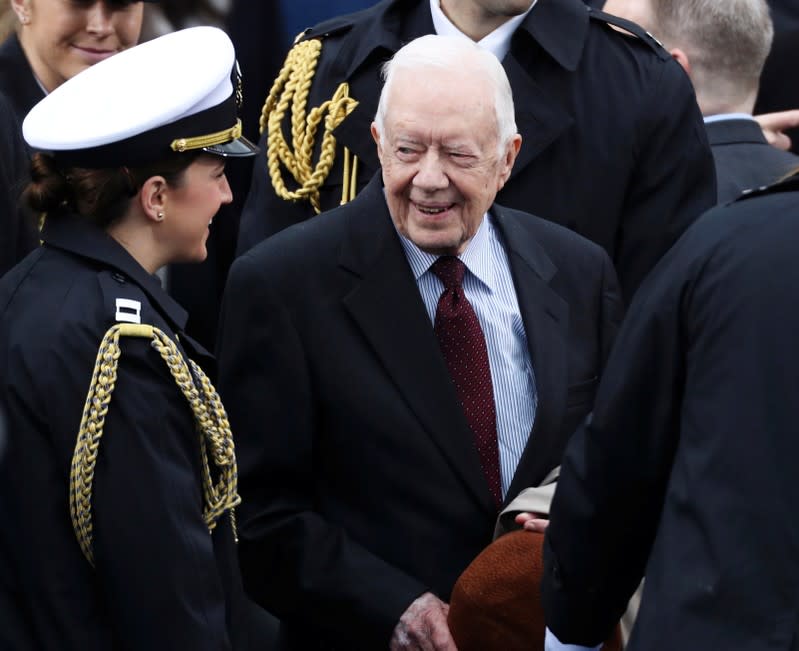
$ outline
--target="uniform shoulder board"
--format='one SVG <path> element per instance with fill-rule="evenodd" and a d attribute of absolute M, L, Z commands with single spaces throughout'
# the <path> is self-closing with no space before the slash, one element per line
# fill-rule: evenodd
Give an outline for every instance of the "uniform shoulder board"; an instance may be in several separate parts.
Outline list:
<path fill-rule="evenodd" d="M 638 24 L 620 17 L 589 7 L 588 6 L 589 15 L 591 19 L 599 21 L 621 29 L 649 45 L 654 52 L 663 60 L 669 60 L 671 56 L 660 41 Z"/>
<path fill-rule="evenodd" d="M 150 305 L 144 293 L 138 285 L 132 282 L 122 273 L 118 271 L 105 270 L 100 273 L 98 277 L 103 297 L 106 315 L 110 322 L 123 323 L 133 323 L 137 324 L 148 323 L 151 316 L 149 312 Z"/>
<path fill-rule="evenodd" d="M 354 23 L 353 14 L 339 16 L 329 19 L 309 28 L 298 34 L 294 41 L 295 44 L 307 40 L 318 38 L 325 38 L 345 33 L 351 29 Z"/>
<path fill-rule="evenodd" d="M 796 173 L 791 176 L 774 184 L 746 190 L 743 191 L 740 197 L 735 200 L 735 202 L 743 201 L 755 197 L 784 192 L 799 192 L 799 173 Z"/>

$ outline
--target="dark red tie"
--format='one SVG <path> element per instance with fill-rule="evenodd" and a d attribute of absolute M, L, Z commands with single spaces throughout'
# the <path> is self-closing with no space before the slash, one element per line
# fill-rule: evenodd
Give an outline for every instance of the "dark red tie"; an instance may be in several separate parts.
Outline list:
<path fill-rule="evenodd" d="M 488 354 L 484 335 L 474 310 L 464 294 L 462 284 L 466 268 L 462 261 L 452 256 L 442 256 L 431 266 L 431 270 L 442 282 L 445 288 L 438 302 L 434 327 L 449 371 L 454 383 L 468 422 L 474 434 L 479 457 L 492 494 L 497 505 L 501 504 L 502 496 L 496 423 L 496 413 Z"/>

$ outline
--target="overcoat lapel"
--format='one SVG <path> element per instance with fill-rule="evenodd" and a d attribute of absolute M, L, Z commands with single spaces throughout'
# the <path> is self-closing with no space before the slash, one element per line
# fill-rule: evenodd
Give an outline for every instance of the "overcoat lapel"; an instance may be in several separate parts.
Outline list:
<path fill-rule="evenodd" d="M 503 60 L 503 65 L 509 80 L 513 95 L 517 130 L 522 137 L 522 145 L 511 173 L 511 180 L 518 174 L 548 146 L 553 142 L 573 123 L 573 119 L 567 110 L 537 84 L 520 63 L 511 50 Z"/>
<path fill-rule="evenodd" d="M 551 469 L 547 465 L 549 456 L 548 452 L 557 442 L 565 408 L 568 379 L 567 368 L 567 342 L 569 323 L 569 306 L 548 284 L 558 271 L 544 250 L 531 240 L 529 232 L 519 220 L 519 216 L 507 213 L 502 207 L 495 205 L 492 210 L 504 239 L 521 313 L 525 328 L 538 396 L 538 404 L 533 428 L 506 497 L 506 502 L 532 483 L 539 481 Z"/>
<path fill-rule="evenodd" d="M 403 398 L 478 503 L 491 513 L 495 509 L 471 434 L 417 287 L 392 223 L 384 200 L 381 179 L 377 174 L 353 203 L 349 204 L 350 234 L 341 251 L 340 266 L 358 278 L 352 290 L 343 299 L 344 304 Z"/>

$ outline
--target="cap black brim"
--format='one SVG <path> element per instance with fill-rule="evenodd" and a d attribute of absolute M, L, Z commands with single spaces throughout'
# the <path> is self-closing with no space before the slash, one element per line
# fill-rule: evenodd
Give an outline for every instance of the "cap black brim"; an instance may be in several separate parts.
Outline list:
<path fill-rule="evenodd" d="M 259 153 L 260 148 L 242 136 L 242 137 L 223 144 L 209 146 L 201 149 L 207 153 L 224 157 L 236 158 L 241 157 L 248 157 L 253 156 Z"/>

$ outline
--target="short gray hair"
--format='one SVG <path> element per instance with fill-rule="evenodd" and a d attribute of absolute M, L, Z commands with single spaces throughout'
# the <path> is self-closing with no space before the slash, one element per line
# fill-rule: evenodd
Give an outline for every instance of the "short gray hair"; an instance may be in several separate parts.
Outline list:
<path fill-rule="evenodd" d="M 773 40 L 773 26 L 766 0 L 650 0 L 655 24 L 650 28 L 666 47 L 683 49 L 688 57 L 691 65 L 691 75 L 697 94 L 718 101 L 728 98 L 736 103 L 757 92 L 761 73 Z"/>
<path fill-rule="evenodd" d="M 512 94 L 509 81 L 503 67 L 495 56 L 467 38 L 449 36 L 427 35 L 411 41 L 403 47 L 388 61 L 382 66 L 382 76 L 384 83 L 380 96 L 375 121 L 378 133 L 382 135 L 387 111 L 387 100 L 397 70 L 417 70 L 423 67 L 461 71 L 467 65 L 471 75 L 483 75 L 492 85 L 494 89 L 494 104 L 497 123 L 498 149 L 501 155 L 507 145 L 517 132 Z"/>

